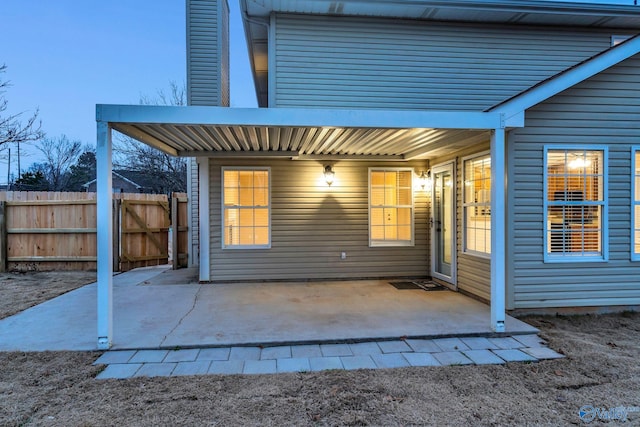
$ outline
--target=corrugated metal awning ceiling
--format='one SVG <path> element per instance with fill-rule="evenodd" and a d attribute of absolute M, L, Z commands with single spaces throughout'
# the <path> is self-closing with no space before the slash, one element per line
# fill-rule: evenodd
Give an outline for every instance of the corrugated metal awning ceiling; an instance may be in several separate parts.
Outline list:
<path fill-rule="evenodd" d="M 477 142 L 488 141 L 489 137 L 488 131 L 449 129 L 384 129 L 360 128 L 239 126 L 186 125 L 166 124 L 116 124 L 111 125 L 115 130 L 153 146 L 157 147 L 159 142 L 173 149 L 179 156 L 194 157 L 198 156 L 255 157 L 276 156 L 298 158 L 318 158 L 334 156 L 377 157 L 392 160 L 409 160 L 415 158 L 435 157 Z"/>
<path fill-rule="evenodd" d="M 355 159 L 406 160 L 435 157 L 489 139 L 489 130 L 505 127 L 505 114 L 492 112 L 454 112 L 311 109 L 245 109 L 218 107 L 177 107 L 110 105 L 97 105 L 97 121 L 107 123 L 113 129 L 174 156 L 193 157 L 203 156 L 216 157 L 283 157 L 305 159 L 334 157 Z"/>

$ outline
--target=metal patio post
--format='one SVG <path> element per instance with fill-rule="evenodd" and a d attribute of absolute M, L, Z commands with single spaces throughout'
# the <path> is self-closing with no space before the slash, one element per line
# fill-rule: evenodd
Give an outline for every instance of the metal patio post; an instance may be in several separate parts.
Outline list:
<path fill-rule="evenodd" d="M 108 122 L 97 121 L 97 148 L 96 152 L 97 170 L 97 281 L 98 285 L 97 296 L 97 324 L 98 340 L 97 345 L 99 349 L 109 349 L 112 343 L 113 333 L 113 283 L 112 279 L 113 273 L 113 247 L 112 243 L 113 235 L 112 194 L 112 140 L 111 129 Z"/>
<path fill-rule="evenodd" d="M 491 292 L 490 310 L 491 314 L 491 327 L 496 332 L 505 332 L 505 297 L 506 273 L 506 240 L 505 236 L 506 230 L 505 216 L 506 206 L 506 180 L 505 159 L 506 133 L 504 128 L 497 128 L 492 131 L 490 144 L 491 166 Z"/>

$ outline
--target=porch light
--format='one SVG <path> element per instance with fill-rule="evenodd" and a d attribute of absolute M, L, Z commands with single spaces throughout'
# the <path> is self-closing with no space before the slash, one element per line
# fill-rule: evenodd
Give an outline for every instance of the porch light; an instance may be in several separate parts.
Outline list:
<path fill-rule="evenodd" d="M 421 187 L 424 191 L 425 190 L 427 186 L 431 187 L 431 172 L 430 170 L 425 173 L 425 171 L 421 171 L 421 173 L 418 179 Z"/>
<path fill-rule="evenodd" d="M 333 184 L 335 176 L 335 172 L 332 170 L 332 166 L 331 165 L 327 165 L 325 166 L 324 167 L 324 175 L 326 183 L 330 186 Z"/>

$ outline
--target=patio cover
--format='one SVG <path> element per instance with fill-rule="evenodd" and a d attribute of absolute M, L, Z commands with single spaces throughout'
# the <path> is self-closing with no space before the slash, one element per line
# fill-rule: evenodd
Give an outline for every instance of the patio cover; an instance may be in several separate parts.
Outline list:
<path fill-rule="evenodd" d="M 400 161 L 439 156 L 489 138 L 491 142 L 492 170 L 491 230 L 505 230 L 505 132 L 507 127 L 521 127 L 524 123 L 524 113 L 507 115 L 502 112 L 363 110 L 267 108 L 249 109 L 218 107 L 180 107 L 125 105 L 97 105 L 98 229 L 98 348 L 110 348 L 112 338 L 112 261 L 113 256 L 111 211 L 112 129 L 136 139 L 173 156 L 190 157 L 263 158 L 289 158 L 293 160 L 377 160 Z M 497 332 L 504 332 L 505 310 L 505 245 L 504 232 L 493 232 L 492 237 L 491 272 L 491 326 Z M 200 179 L 201 190 L 200 211 L 201 220 L 208 221 L 208 178 L 206 172 Z M 203 245 L 200 252 L 200 280 L 209 281 L 208 247 Z M 201 229 L 200 241 L 209 241 L 208 226 Z"/>

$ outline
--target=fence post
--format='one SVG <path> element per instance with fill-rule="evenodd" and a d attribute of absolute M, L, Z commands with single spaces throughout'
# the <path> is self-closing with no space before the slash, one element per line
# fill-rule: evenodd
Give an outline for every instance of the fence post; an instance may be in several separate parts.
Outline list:
<path fill-rule="evenodd" d="M 0 272 L 7 272 L 7 243 L 6 220 L 6 201 L 0 201 Z"/>
<path fill-rule="evenodd" d="M 112 208 L 113 222 L 113 272 L 120 272 L 120 237 L 121 233 L 120 220 L 120 215 L 121 203 L 120 199 L 117 198 L 113 200 Z"/>
<path fill-rule="evenodd" d="M 173 269 L 175 270 L 179 268 L 178 238 L 179 232 L 179 220 L 178 216 L 179 214 L 178 205 L 179 207 L 177 193 L 171 193 L 171 229 L 172 261 Z"/>

